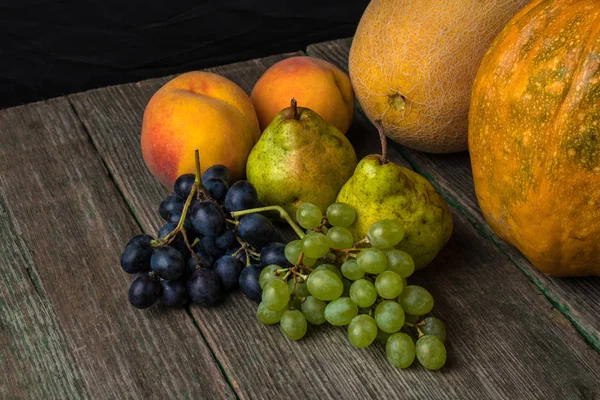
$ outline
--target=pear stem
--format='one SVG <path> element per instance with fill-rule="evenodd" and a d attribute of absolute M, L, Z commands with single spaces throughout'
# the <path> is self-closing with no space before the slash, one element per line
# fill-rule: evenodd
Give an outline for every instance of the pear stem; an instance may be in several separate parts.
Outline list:
<path fill-rule="evenodd" d="M 387 140 L 381 120 L 376 120 L 374 123 L 378 131 L 381 143 L 382 157 L 381 163 L 384 164 L 388 164 L 387 149 L 388 147 Z"/>
<path fill-rule="evenodd" d="M 275 211 L 279 212 L 281 218 L 285 219 L 299 237 L 301 240 L 305 235 L 304 233 L 292 219 L 288 213 L 280 206 L 266 206 L 264 207 L 254 208 L 241 211 L 231 212 L 231 216 L 235 218 L 243 215 L 260 212 L 267 211 Z"/>
<path fill-rule="evenodd" d="M 297 102 L 295 98 L 292 98 L 291 101 L 291 106 L 293 113 L 293 115 L 294 119 L 299 120 L 300 118 L 297 107 Z"/>

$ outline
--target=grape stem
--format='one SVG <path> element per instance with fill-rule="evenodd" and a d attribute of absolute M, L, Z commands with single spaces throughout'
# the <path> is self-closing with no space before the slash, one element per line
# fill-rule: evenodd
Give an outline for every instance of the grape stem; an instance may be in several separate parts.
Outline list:
<path fill-rule="evenodd" d="M 269 206 L 261 207 L 239 211 L 231 212 L 231 216 L 235 218 L 245 215 L 255 213 L 267 211 L 275 211 L 279 212 L 280 217 L 286 220 L 288 223 L 299 237 L 300 239 L 304 238 L 305 234 L 292 219 L 288 213 L 282 207 L 274 205 L 276 206 Z"/>
<path fill-rule="evenodd" d="M 181 231 L 184 241 L 186 245 L 190 251 L 195 263 L 197 266 L 200 265 L 200 261 L 199 258 L 194 250 L 192 245 L 189 243 L 185 229 L 182 229 Z"/>
<path fill-rule="evenodd" d="M 361 244 L 370 244 L 370 240 L 368 236 L 365 236 L 364 238 L 354 244 L 353 247 L 355 247 Z"/>
<path fill-rule="evenodd" d="M 190 247 L 189 243 L 187 239 L 183 225 L 187 216 L 187 213 L 194 196 L 201 186 L 201 180 L 200 178 L 201 174 L 200 167 L 199 150 L 195 149 L 195 163 L 196 167 L 194 184 L 192 186 L 183 208 L 180 219 L 176 227 L 168 234 L 163 238 L 152 242 L 152 247 L 157 247 L 170 244 L 179 232 L 182 232 L 182 235 L 187 246 Z M 193 254 L 195 254 L 191 248 Z"/>

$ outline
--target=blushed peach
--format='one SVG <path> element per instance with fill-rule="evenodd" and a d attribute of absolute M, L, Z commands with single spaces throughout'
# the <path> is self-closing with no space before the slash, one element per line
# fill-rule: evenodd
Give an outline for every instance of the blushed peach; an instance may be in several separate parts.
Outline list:
<path fill-rule="evenodd" d="M 167 188 L 172 189 L 174 181 L 180 174 L 195 172 L 194 150 L 199 148 L 202 171 L 215 164 L 222 164 L 228 167 L 234 180 L 244 178 L 246 159 L 251 149 L 260 136 L 260 132 L 256 115 L 251 100 L 241 88 L 231 81 L 217 74 L 199 71 L 184 73 L 168 82 L 153 95 L 144 112 L 141 140 L 143 157 L 147 166 L 153 175 Z"/>
<path fill-rule="evenodd" d="M 334 65 L 324 60 L 306 56 L 286 58 L 270 67 L 261 77 L 254 87 L 251 96 L 262 131 L 282 109 L 290 106 L 291 99 L 295 98 L 299 107 L 309 108 L 317 113 L 326 121 L 345 134 L 351 124 L 354 112 L 354 93 L 348 75 Z"/>

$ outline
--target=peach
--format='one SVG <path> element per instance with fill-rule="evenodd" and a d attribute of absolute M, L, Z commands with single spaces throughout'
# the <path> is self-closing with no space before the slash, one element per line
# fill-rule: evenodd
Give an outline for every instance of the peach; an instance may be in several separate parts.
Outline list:
<path fill-rule="evenodd" d="M 251 96 L 258 118 L 261 130 L 264 130 L 281 110 L 289 106 L 292 98 L 296 99 L 298 106 L 308 108 L 314 111 L 330 124 L 345 134 L 351 124 L 354 112 L 354 93 L 348 75 L 334 65 L 324 60 L 306 56 L 298 56 L 283 60 L 273 65 L 263 74 L 254 87 Z"/>
<path fill-rule="evenodd" d="M 183 74 L 169 81 L 156 92 L 150 100 L 144 112 L 141 139 L 141 144 L 144 161 L 151 172 L 165 187 L 172 189 L 174 182 L 179 175 L 186 173 L 193 173 L 195 169 L 194 156 L 195 149 L 199 149 L 201 167 L 202 171 L 215 164 L 222 164 L 228 167 L 234 180 L 244 178 L 246 159 L 251 149 L 260 136 L 258 121 L 250 98 L 239 86 L 222 76 L 207 72 L 195 71 Z"/>

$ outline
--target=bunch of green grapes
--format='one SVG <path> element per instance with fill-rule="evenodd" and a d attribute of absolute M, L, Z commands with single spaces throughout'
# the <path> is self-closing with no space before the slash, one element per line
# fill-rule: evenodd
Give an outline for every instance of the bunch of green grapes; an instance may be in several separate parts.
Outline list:
<path fill-rule="evenodd" d="M 437 318 L 429 316 L 435 303 L 432 295 L 421 286 L 409 285 L 407 280 L 415 270 L 414 261 L 408 253 L 394 248 L 403 240 L 405 233 L 402 223 L 398 220 L 383 219 L 372 224 L 365 238 L 355 243 L 349 228 L 356 218 L 356 211 L 346 203 L 335 203 L 329 206 L 324 217 L 318 207 L 308 203 L 299 208 L 296 215 L 298 223 L 308 231 L 302 239 L 289 242 L 285 248 L 285 257 L 293 265 L 290 269 L 271 264 L 261 271 L 259 281 L 262 291 L 262 300 L 257 311 L 257 317 L 264 324 L 279 324 L 282 333 L 290 339 L 299 340 L 306 334 L 308 323 L 315 325 L 326 323 L 336 326 L 346 326 L 350 343 L 358 348 L 367 347 L 377 340 L 385 345 L 387 358 L 392 365 L 401 368 L 408 368 L 416 358 L 426 369 L 439 370 L 446 362 L 446 326 Z"/>

